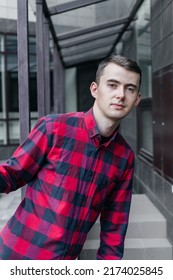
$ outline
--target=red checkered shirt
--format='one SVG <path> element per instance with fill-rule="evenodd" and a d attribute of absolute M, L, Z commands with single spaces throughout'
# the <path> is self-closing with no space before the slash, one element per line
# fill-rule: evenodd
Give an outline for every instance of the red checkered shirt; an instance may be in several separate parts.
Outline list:
<path fill-rule="evenodd" d="M 8 161 L 0 166 L 0 192 L 11 192 L 27 184 L 26 194 L 16 211 L 0 234 L 0 259 L 52 259 L 71 259 L 76 259 L 80 253 L 89 231 L 99 216 L 101 225 L 100 244 L 97 253 L 97 259 L 121 259 L 123 255 L 125 234 L 126 234 L 132 191 L 132 181 L 134 169 L 134 154 L 129 146 L 117 130 L 110 139 L 102 143 L 94 118 L 92 109 L 85 113 L 81 112 L 56 115 L 49 115 L 40 119 L 25 141 L 14 153 Z"/>

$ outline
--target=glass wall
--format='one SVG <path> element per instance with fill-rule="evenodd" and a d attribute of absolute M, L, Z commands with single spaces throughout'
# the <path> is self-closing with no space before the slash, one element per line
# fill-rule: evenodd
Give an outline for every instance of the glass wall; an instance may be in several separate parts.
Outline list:
<path fill-rule="evenodd" d="M 7 130 L 6 113 L 6 96 L 5 91 L 6 93 L 5 82 L 5 70 L 4 53 L 4 36 L 0 35 L 0 132 L 1 130 L 0 137 L 0 144 L 7 144 Z"/>
<path fill-rule="evenodd" d="M 18 90 L 18 71 L 17 48 L 17 35 L 9 35 L 1 34 L 0 37 L 0 132 L 0 145 L 11 145 L 18 144 L 20 139 L 19 120 Z M 35 37 L 29 37 L 29 48 L 30 70 L 30 111 L 31 111 L 30 115 L 31 127 L 33 126 L 36 121 L 38 117 L 37 108 L 37 95 L 36 72 L 36 50 Z"/>
<path fill-rule="evenodd" d="M 138 19 L 136 23 L 137 37 L 137 59 L 142 69 L 142 83 L 141 88 L 142 100 L 139 107 L 138 126 L 138 134 L 139 144 L 138 142 L 139 153 L 148 159 L 152 161 L 153 153 L 153 145 L 152 140 L 153 142 L 152 121 L 152 80 L 151 57 L 151 35 L 150 12 L 150 0 L 145 0 L 143 4 L 139 10 L 137 15 Z"/>
<path fill-rule="evenodd" d="M 6 87 L 7 103 L 8 125 L 8 144 L 15 144 L 19 142 L 19 115 L 18 110 L 19 112 L 18 101 L 18 71 L 17 50 L 17 40 L 16 36 L 12 35 L 7 35 L 5 40 L 6 44 Z"/>

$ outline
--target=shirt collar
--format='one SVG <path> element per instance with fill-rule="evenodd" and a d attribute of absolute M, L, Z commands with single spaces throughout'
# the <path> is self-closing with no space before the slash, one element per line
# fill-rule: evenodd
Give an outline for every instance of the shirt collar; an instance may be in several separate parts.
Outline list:
<path fill-rule="evenodd" d="M 93 108 L 90 109 L 90 110 L 84 113 L 84 120 L 86 125 L 87 131 L 88 129 L 89 137 L 91 138 L 99 134 L 99 133 L 96 123 L 93 113 Z"/>
<path fill-rule="evenodd" d="M 100 135 L 99 132 L 94 116 L 93 112 L 93 108 L 90 109 L 90 110 L 84 113 L 84 120 L 86 125 L 87 131 L 88 129 L 89 137 L 92 138 L 96 136 L 96 135 Z M 114 140 L 117 134 L 118 130 L 118 127 L 114 133 L 113 133 L 111 138 L 109 142 L 112 140 Z"/>

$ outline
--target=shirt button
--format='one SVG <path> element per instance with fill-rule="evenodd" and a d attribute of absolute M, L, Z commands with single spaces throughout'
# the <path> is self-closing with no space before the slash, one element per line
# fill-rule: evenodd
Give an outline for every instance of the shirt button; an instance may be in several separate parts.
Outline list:
<path fill-rule="evenodd" d="M 89 177 L 92 177 L 93 175 L 93 171 L 90 171 L 89 173 Z"/>
<path fill-rule="evenodd" d="M 96 140 L 100 142 L 101 141 L 101 137 L 102 136 L 98 135 L 96 136 Z"/>

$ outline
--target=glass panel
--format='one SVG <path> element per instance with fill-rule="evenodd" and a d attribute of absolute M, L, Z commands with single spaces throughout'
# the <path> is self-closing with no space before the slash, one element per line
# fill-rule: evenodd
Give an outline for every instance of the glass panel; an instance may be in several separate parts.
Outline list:
<path fill-rule="evenodd" d="M 86 28 L 93 26 L 97 24 L 125 17 L 129 16 L 129 13 L 136 1 L 137 0 L 130 0 L 128 1 L 124 0 L 120 1 L 110 0 L 105 1 L 77 9 L 53 16 L 52 20 L 55 25 L 55 28 L 58 34 L 75 30 L 75 29 Z M 49 8 L 61 4 L 68 2 L 73 2 L 73 0 L 46 0 L 47 4 Z"/>
<path fill-rule="evenodd" d="M 137 51 L 138 61 L 142 69 L 142 73 L 143 73 L 141 89 L 142 94 L 143 98 L 152 96 L 152 92 L 151 65 L 151 42 L 150 13 L 150 0 L 145 0 L 137 15 L 138 16 L 137 25 Z"/>
<path fill-rule="evenodd" d="M 7 86 L 8 103 L 8 107 L 9 113 L 12 112 L 16 112 L 16 114 L 19 110 L 18 101 L 18 72 L 17 55 L 15 54 L 10 54 L 8 55 L 7 56 L 7 82 L 8 88 Z"/>
<path fill-rule="evenodd" d="M 29 25 L 32 31 L 32 29 L 35 29 L 34 25 L 31 24 L 34 22 L 36 22 L 36 1 L 34 0 L 28 0 L 28 17 Z"/>
<path fill-rule="evenodd" d="M 5 121 L 0 121 L 0 133 L 1 131 L 0 136 L 0 145 L 4 145 L 7 144 L 7 125 Z"/>
<path fill-rule="evenodd" d="M 149 154 L 151 157 L 153 154 L 153 145 L 152 141 L 153 137 L 152 124 L 152 108 L 151 104 L 152 92 L 152 73 L 151 50 L 151 29 L 150 6 L 150 0 L 145 0 L 142 5 L 137 14 L 138 20 L 136 21 L 137 35 L 137 56 L 138 62 L 142 70 L 142 78 L 141 91 L 143 102 L 140 107 L 141 109 L 141 115 L 142 117 L 140 121 L 141 127 L 140 132 L 141 136 L 139 146 L 140 144 L 140 150 L 143 150 L 145 155 Z"/>
<path fill-rule="evenodd" d="M 9 140 L 10 144 L 17 144 L 19 143 L 20 135 L 19 124 L 19 120 L 12 120 L 10 121 L 9 122 Z"/>
<path fill-rule="evenodd" d="M 8 126 L 9 140 L 9 144 L 18 144 L 19 142 L 20 137 L 19 124 L 19 113 L 18 94 L 18 70 L 17 53 L 13 53 L 15 54 L 8 54 L 7 57 L 7 84 L 8 108 L 8 115 L 9 119 Z M 16 40 L 12 41 L 15 42 L 15 41 Z M 9 42 L 8 43 L 10 46 Z"/>
<path fill-rule="evenodd" d="M 29 54 L 31 55 L 35 54 L 33 55 L 36 55 L 36 38 L 34 37 L 29 37 Z"/>
<path fill-rule="evenodd" d="M 6 118 L 6 103 L 5 86 L 5 70 L 4 59 L 4 55 L 0 54 L 0 118 L 3 119 L 1 118 Z"/>
<path fill-rule="evenodd" d="M 0 52 L 3 52 L 4 50 L 4 35 L 0 34 Z"/>
<path fill-rule="evenodd" d="M 16 35 L 7 35 L 6 46 L 6 51 L 8 52 L 17 53 L 17 39 Z"/>
<path fill-rule="evenodd" d="M 38 120 L 38 113 L 36 112 L 31 112 L 31 129 L 32 129 Z"/>
<path fill-rule="evenodd" d="M 153 147 L 152 138 L 153 140 L 152 133 L 152 114 L 150 109 L 144 109 L 142 112 L 142 126 L 141 130 L 142 134 L 141 148 L 145 150 L 151 154 L 152 156 L 153 152 Z"/>
<path fill-rule="evenodd" d="M 29 87 L 31 88 L 29 88 L 30 92 L 30 108 L 31 112 L 36 112 L 37 110 L 37 81 L 36 74 L 35 72 L 31 72 L 30 75 L 29 83 L 30 83 Z"/>
<path fill-rule="evenodd" d="M 37 77 L 36 60 L 36 40 L 34 37 L 30 37 L 29 40 L 29 50 L 30 72 L 29 82 L 30 98 L 30 108 L 31 112 L 37 112 Z M 31 114 L 31 119 L 33 115 L 34 114 Z M 32 124 L 32 121 L 31 122 Z"/>

